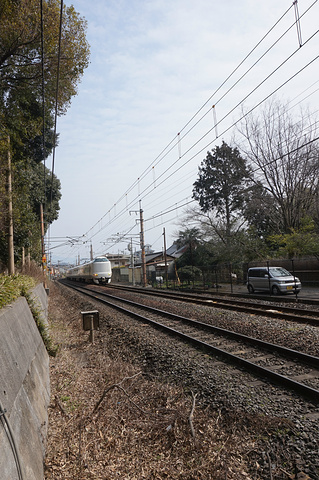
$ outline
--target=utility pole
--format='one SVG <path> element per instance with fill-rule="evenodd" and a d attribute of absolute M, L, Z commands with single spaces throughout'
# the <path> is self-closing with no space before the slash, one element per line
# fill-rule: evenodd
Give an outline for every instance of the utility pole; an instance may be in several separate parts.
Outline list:
<path fill-rule="evenodd" d="M 164 246 L 164 252 L 165 270 L 166 288 L 168 288 L 168 274 L 167 261 L 166 246 L 166 242 L 165 227 L 163 228 Z"/>
<path fill-rule="evenodd" d="M 14 238 L 13 223 L 13 218 L 12 195 L 12 186 L 11 163 L 10 140 L 10 136 L 8 134 L 8 154 L 7 161 L 8 159 L 7 176 L 7 189 L 8 211 L 8 275 L 15 275 L 14 254 L 14 243 L 13 236 Z"/>
<path fill-rule="evenodd" d="M 144 233 L 144 228 L 143 211 L 141 207 L 141 199 L 140 202 L 140 243 L 142 254 L 142 274 L 143 278 L 142 283 L 145 288 L 146 285 L 146 269 L 145 252 Z"/>
<path fill-rule="evenodd" d="M 21 264 L 23 270 L 25 266 L 25 247 L 22 247 L 22 253 Z"/>
<path fill-rule="evenodd" d="M 44 276 L 44 286 L 46 289 L 46 270 L 45 272 L 46 266 L 46 257 L 45 253 L 44 236 L 44 225 L 43 206 L 41 202 L 40 207 L 40 211 L 41 231 L 41 240 L 42 260 L 42 268 Z"/>
<path fill-rule="evenodd" d="M 133 242 L 133 237 L 131 237 L 130 252 L 131 250 L 131 258 L 132 276 L 132 285 L 135 286 L 135 270 L 134 259 Z"/>
<path fill-rule="evenodd" d="M 44 236 L 44 220 L 43 209 L 43 205 L 41 202 L 40 207 L 40 213 L 41 231 L 41 248 L 43 263 L 45 262 L 44 257 L 45 257 L 45 253 Z"/>

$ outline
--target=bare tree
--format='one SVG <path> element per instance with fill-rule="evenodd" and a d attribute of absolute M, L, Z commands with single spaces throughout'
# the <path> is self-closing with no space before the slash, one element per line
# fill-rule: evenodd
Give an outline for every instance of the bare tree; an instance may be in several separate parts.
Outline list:
<path fill-rule="evenodd" d="M 210 254 L 211 260 L 223 262 L 235 262 L 245 259 L 248 243 L 248 238 L 246 234 L 247 222 L 243 216 L 234 217 L 229 225 L 224 218 L 217 217 L 215 209 L 205 212 L 199 207 L 190 207 L 184 212 L 183 222 L 194 226 L 193 230 L 200 233 L 201 244 Z M 254 255 L 258 256 L 258 251 L 253 250 Z"/>
<path fill-rule="evenodd" d="M 274 199 L 274 223 L 281 226 L 282 232 L 288 232 L 293 228 L 298 229 L 303 218 L 312 214 L 318 202 L 319 194 L 319 158 L 318 125 L 313 115 L 308 111 L 300 110 L 298 117 L 294 116 L 290 110 L 288 104 L 283 104 L 278 101 L 271 101 L 259 115 L 247 115 L 239 127 L 239 132 L 245 140 L 237 145 L 250 163 L 256 180 L 260 182 L 266 190 Z"/>

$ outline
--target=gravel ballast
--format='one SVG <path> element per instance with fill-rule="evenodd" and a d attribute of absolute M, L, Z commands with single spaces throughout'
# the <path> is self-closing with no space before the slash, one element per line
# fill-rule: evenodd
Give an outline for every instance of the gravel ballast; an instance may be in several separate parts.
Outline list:
<path fill-rule="evenodd" d="M 149 326 L 127 318 L 114 310 L 84 299 L 80 295 L 61 286 L 55 286 L 50 306 L 52 318 L 62 317 L 52 322 L 64 324 L 73 329 L 78 328 L 81 341 L 72 357 L 74 361 L 91 362 L 92 348 L 82 346 L 88 333 L 81 332 L 80 310 L 98 309 L 100 313 L 100 331 L 96 335 L 97 348 L 102 350 L 105 360 L 104 381 L 107 376 L 107 365 L 120 361 L 141 372 L 141 377 L 152 385 L 170 385 L 195 403 L 194 423 L 195 437 L 189 438 L 195 450 L 205 447 L 205 427 L 214 422 L 214 427 L 224 439 L 223 454 L 218 456 L 221 446 L 210 436 L 209 452 L 220 459 L 215 465 L 209 462 L 196 470 L 193 463 L 187 468 L 168 471 L 166 466 L 161 474 L 159 466 L 152 463 L 149 471 L 143 461 L 144 476 L 130 474 L 117 476 L 109 471 L 107 475 L 85 476 L 77 478 L 132 478 L 235 479 L 240 478 L 263 479 L 319 479 L 318 427 L 319 415 L 318 406 L 303 400 L 289 392 L 263 382 L 259 379 L 209 356 L 153 329 Z M 141 296 L 137 301 L 192 318 L 213 323 L 218 326 L 230 329 L 318 356 L 318 328 L 272 319 L 192 305 L 169 300 L 145 298 Z M 59 356 L 52 360 L 53 397 L 51 422 L 53 432 L 55 420 L 58 424 L 64 408 L 57 389 L 61 387 L 61 377 L 56 378 Z M 49 448 L 47 464 L 47 479 L 73 477 L 53 476 L 52 457 L 54 438 L 49 437 Z M 94 384 L 92 394 L 96 393 L 94 401 L 98 399 L 102 386 Z M 66 336 L 61 350 L 65 353 L 71 350 Z M 208 458 L 203 451 L 198 450 L 197 456 Z M 61 326 L 53 329 L 57 332 L 57 341 L 60 333 Z M 194 451 L 188 450 L 189 460 L 193 458 Z M 62 318 L 68 312 L 69 321 Z M 60 309 L 60 304 L 65 306 L 64 313 Z M 198 425 L 196 415 L 203 424 Z M 80 365 L 81 377 L 84 369 Z M 89 402 L 94 404 L 92 397 Z"/>

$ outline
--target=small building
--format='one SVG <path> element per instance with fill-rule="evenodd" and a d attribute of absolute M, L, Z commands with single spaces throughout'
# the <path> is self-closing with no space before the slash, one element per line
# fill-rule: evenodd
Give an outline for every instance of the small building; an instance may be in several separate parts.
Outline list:
<path fill-rule="evenodd" d="M 127 266 L 130 264 L 131 260 L 131 255 L 125 254 L 106 254 L 106 255 L 108 259 L 111 263 L 111 266 L 112 268 L 117 267 L 122 267 Z"/>
<path fill-rule="evenodd" d="M 164 282 L 166 279 L 166 268 L 167 270 L 168 279 L 175 278 L 175 260 L 181 256 L 188 247 L 184 247 L 177 249 L 175 244 L 166 251 L 166 259 L 164 252 L 153 252 L 149 249 L 147 249 L 145 254 L 146 274 L 147 283 L 154 283 L 158 277 Z M 112 267 L 112 282 L 115 282 L 141 284 L 142 280 L 142 265 L 141 252 L 135 252 L 134 257 L 134 266 L 131 265 L 131 255 L 119 254 L 107 254 L 107 258 L 110 260 Z M 133 273 L 134 275 L 134 283 L 133 280 Z"/>
<path fill-rule="evenodd" d="M 168 276 L 174 271 L 174 262 L 175 260 L 173 256 L 166 254 L 166 264 L 165 261 L 165 254 L 162 252 L 156 252 L 145 255 L 146 271 L 147 282 L 154 282 L 156 278 L 162 277 L 164 281 L 166 277 L 166 267 Z M 141 268 L 141 260 L 138 260 L 136 266 Z"/>

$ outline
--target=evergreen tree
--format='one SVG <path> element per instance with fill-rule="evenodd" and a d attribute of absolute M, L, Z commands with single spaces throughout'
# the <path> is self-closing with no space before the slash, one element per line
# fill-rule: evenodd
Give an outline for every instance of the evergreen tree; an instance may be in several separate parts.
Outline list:
<path fill-rule="evenodd" d="M 208 152 L 199 169 L 198 180 L 194 183 L 193 194 L 193 198 L 199 202 L 200 208 L 204 213 L 212 211 L 218 220 L 222 222 L 224 230 L 223 236 L 227 244 L 229 243 L 234 226 L 240 218 L 244 222 L 242 214 L 244 207 L 247 202 L 252 187 L 251 172 L 247 165 L 246 161 L 241 157 L 237 148 L 229 147 L 224 141 L 220 147 L 216 146 L 212 151 L 212 153 Z"/>
<path fill-rule="evenodd" d="M 47 178 L 47 187 L 51 190 L 44 192 L 44 179 L 48 174 L 41 163 L 50 153 L 57 140 L 53 135 L 53 121 L 55 113 L 60 115 L 66 112 L 73 96 L 77 94 L 77 86 L 89 61 L 89 46 L 86 39 L 86 22 L 75 10 L 73 6 L 63 8 L 61 42 L 59 42 L 60 18 L 60 0 L 44 0 L 40 2 L 33 0 L 2 0 L 0 8 L 0 189 L 0 234 L 1 260 L 6 258 L 5 247 L 6 229 L 9 224 L 5 185 L 9 154 L 11 158 L 13 197 L 13 209 L 14 239 L 18 248 L 33 243 L 38 250 L 39 214 L 40 202 L 47 198 L 47 224 L 57 218 L 59 207 L 58 203 L 61 195 L 59 182 L 54 175 L 51 183 Z M 57 93 L 57 76 L 59 62 L 59 89 Z M 41 23 L 41 4 L 43 8 L 43 25 Z M 43 27 L 43 45 L 41 39 L 42 25 Z M 32 234 L 32 242 L 27 237 Z M 52 197 L 53 203 L 49 206 Z M 59 56 L 59 43 L 61 47 Z M 42 51 L 44 60 L 42 64 Z"/>

